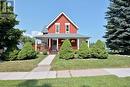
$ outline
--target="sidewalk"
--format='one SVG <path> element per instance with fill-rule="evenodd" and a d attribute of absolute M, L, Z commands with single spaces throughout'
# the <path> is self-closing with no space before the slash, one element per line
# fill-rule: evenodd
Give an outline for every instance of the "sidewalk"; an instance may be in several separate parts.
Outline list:
<path fill-rule="evenodd" d="M 96 76 L 111 75 L 115 75 L 119 77 L 125 77 L 130 76 L 130 68 L 117 68 L 113 69 L 92 69 L 76 70 L 71 70 L 55 71 L 51 71 L 35 72 L 0 72 L 0 80 L 27 80 L 36 79 L 40 79 L 55 78 L 64 78 L 79 77 L 83 77 L 92 76 Z"/>

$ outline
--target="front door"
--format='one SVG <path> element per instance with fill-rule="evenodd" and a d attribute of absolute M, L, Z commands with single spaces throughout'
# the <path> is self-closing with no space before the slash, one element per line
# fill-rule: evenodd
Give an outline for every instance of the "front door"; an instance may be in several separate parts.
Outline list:
<path fill-rule="evenodd" d="M 52 51 L 57 51 L 57 40 L 52 40 Z"/>

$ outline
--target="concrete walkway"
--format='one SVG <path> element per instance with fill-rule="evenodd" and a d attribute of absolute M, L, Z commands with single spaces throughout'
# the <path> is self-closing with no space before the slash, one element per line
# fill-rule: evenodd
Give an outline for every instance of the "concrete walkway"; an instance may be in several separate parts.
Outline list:
<path fill-rule="evenodd" d="M 51 64 L 56 55 L 48 55 L 44 60 L 43 58 L 43 62 L 42 60 L 38 65 L 38 66 L 42 66 L 46 65 L 46 66 Z"/>
<path fill-rule="evenodd" d="M 41 61 L 38 65 L 39 66 L 35 68 L 31 71 L 34 72 L 38 72 L 45 71 L 49 71 L 51 67 L 51 64 L 56 55 L 48 55 L 46 58 Z"/>
<path fill-rule="evenodd" d="M 55 78 L 64 78 L 79 77 L 83 77 L 92 76 L 96 76 L 111 75 L 115 75 L 119 77 L 125 77 L 130 76 L 130 68 L 120 68 L 116 69 L 117 68 L 113 69 L 92 69 L 76 70 L 71 70 L 55 71 L 51 71 L 35 72 L 0 72 L 0 80 L 27 80 L 36 79 L 40 79 Z"/>

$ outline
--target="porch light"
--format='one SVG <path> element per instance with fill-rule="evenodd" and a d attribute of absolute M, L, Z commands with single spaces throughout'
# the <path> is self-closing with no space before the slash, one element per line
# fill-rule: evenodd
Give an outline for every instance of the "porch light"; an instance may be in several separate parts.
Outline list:
<path fill-rule="evenodd" d="M 61 42 L 64 42 L 64 40 L 61 40 Z"/>
<path fill-rule="evenodd" d="M 71 40 L 72 43 L 76 42 L 74 41 L 76 40 Z"/>

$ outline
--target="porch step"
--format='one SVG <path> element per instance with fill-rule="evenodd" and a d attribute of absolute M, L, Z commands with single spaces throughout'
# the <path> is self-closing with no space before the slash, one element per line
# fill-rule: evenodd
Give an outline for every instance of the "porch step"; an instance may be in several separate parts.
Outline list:
<path fill-rule="evenodd" d="M 59 52 L 55 51 L 51 51 L 50 54 L 57 54 Z"/>

